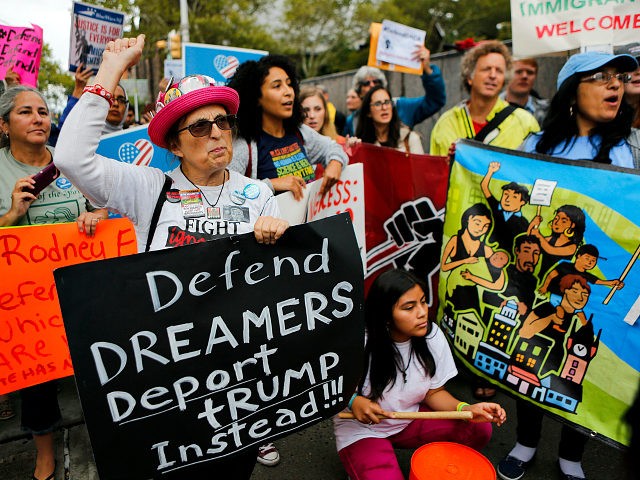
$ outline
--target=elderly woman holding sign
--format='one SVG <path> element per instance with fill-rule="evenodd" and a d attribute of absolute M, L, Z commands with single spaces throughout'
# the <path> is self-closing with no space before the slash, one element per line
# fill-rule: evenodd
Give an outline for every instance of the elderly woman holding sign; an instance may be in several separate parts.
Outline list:
<path fill-rule="evenodd" d="M 93 209 L 75 186 L 71 184 L 63 176 L 56 179 L 57 171 L 52 161 L 54 150 L 46 146 L 51 130 L 51 121 L 47 104 L 42 95 L 35 89 L 24 86 L 16 86 L 7 90 L 0 98 L 0 227 L 77 221 L 79 230 L 93 236 L 98 221 L 106 216 L 106 211 Z M 46 382 L 21 390 L 22 412 L 21 422 L 24 429 L 33 434 L 37 453 L 34 479 L 53 479 L 55 466 L 53 430 L 61 418 L 57 397 L 56 382 Z M 0 420 L 12 418 L 14 414 L 8 396 L 0 395 Z"/>
<path fill-rule="evenodd" d="M 144 46 L 144 35 L 134 38 L 124 38 L 108 43 L 94 84 L 88 87 L 69 117 L 61 133 L 56 153 L 56 164 L 95 204 L 118 211 L 131 219 L 135 226 L 139 251 L 154 250 L 200 242 L 235 234 L 253 232 L 258 242 L 272 244 L 289 228 L 287 222 L 278 218 L 279 212 L 276 201 L 268 187 L 261 182 L 250 179 L 228 169 L 232 154 L 232 133 L 239 104 L 238 94 L 230 88 L 214 86 L 207 77 L 197 75 L 186 77 L 170 86 L 158 96 L 156 113 L 149 125 L 148 132 L 153 143 L 172 152 L 177 157 L 178 167 L 167 175 L 158 169 L 121 163 L 95 154 L 105 117 L 113 100 L 113 93 L 122 74 L 139 60 Z M 216 463 L 209 462 L 190 468 L 188 478 L 214 472 L 221 478 L 249 478 L 255 464 L 257 451 L 250 448 L 230 459 Z"/>
<path fill-rule="evenodd" d="M 542 131 L 529 137 L 520 148 L 528 152 L 535 152 L 573 160 L 582 159 L 622 167 L 634 168 L 631 149 L 625 140 L 630 134 L 633 115 L 632 108 L 623 101 L 624 84 L 630 80 L 629 73 L 639 68 L 635 58 L 629 55 L 615 55 L 597 52 L 588 52 L 573 55 L 559 72 L 557 82 L 558 90 L 551 101 L 550 108 L 542 125 Z M 543 410 L 523 400 L 517 400 L 517 443 L 505 458 L 498 465 L 498 476 L 505 480 L 518 480 L 522 478 L 533 459 L 541 436 Z M 542 222 L 538 216 L 531 222 L 530 231 L 541 239 L 543 255 L 541 275 L 555 262 L 545 261 L 545 256 L 572 256 L 578 246 L 575 237 L 581 236 L 584 231 L 584 214 L 578 207 L 566 205 L 558 209 L 552 227 L 557 232 L 552 246 L 549 238 L 544 238 L 536 227 Z M 562 431 L 558 454 L 559 467 L 564 480 L 585 480 L 581 462 L 587 437 L 564 424 Z M 564 236 L 559 247 L 557 239 Z M 565 228 L 558 226 L 564 221 Z"/>

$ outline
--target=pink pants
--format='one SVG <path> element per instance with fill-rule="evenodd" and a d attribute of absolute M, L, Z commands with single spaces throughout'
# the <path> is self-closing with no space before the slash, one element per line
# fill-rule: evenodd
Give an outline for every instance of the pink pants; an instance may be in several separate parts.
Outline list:
<path fill-rule="evenodd" d="M 439 441 L 450 441 L 466 445 L 479 451 L 489 442 L 492 432 L 492 423 L 474 423 L 457 420 L 413 420 L 403 431 L 388 438 L 368 438 L 362 439 L 344 448 L 338 452 L 340 458 L 351 480 L 404 480 L 402 473 L 393 448 L 416 448 L 428 443 Z"/>

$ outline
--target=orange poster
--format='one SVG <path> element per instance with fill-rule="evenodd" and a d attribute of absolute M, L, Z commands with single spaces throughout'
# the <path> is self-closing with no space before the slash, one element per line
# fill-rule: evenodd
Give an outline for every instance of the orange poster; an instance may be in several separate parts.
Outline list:
<path fill-rule="evenodd" d="M 79 233 L 76 223 L 36 226 L 0 228 L 0 394 L 18 390 L 28 386 L 71 375 L 73 372 L 52 271 L 59 267 L 137 253 L 137 244 L 133 225 L 126 219 L 101 221 L 96 236 L 91 238 Z M 97 295 L 101 285 L 95 285 Z"/>
<path fill-rule="evenodd" d="M 382 28 L 382 23 L 371 23 L 369 31 L 370 35 L 370 47 L 367 65 L 376 67 L 385 70 L 418 75 L 420 75 L 424 72 L 422 68 L 416 69 L 406 67 L 401 65 L 397 65 L 377 60 L 376 55 L 378 41 Z"/>

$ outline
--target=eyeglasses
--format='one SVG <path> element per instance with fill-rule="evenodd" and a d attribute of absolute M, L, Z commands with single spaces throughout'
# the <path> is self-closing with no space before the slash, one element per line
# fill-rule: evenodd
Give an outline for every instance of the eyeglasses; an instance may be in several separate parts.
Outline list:
<path fill-rule="evenodd" d="M 369 86 L 381 86 L 382 84 L 382 80 L 378 79 L 375 79 L 371 80 L 367 80 L 361 81 L 358 83 L 360 87 Z"/>
<path fill-rule="evenodd" d="M 124 96 L 114 96 L 112 99 L 113 102 L 117 102 L 121 104 L 123 104 L 127 103 L 128 99 Z"/>
<path fill-rule="evenodd" d="M 598 72 L 586 77 L 581 79 L 581 82 L 591 82 L 605 84 L 609 84 L 614 77 L 622 83 L 627 83 L 631 81 L 631 75 L 628 73 L 618 73 L 602 72 Z"/>
<path fill-rule="evenodd" d="M 381 109 L 386 106 L 390 106 L 392 104 L 392 100 L 390 99 L 388 99 L 384 101 L 377 101 L 370 104 L 370 105 L 372 108 Z"/>
<path fill-rule="evenodd" d="M 186 130 L 194 137 L 202 137 L 211 135 L 213 124 L 215 124 L 219 130 L 232 130 L 236 125 L 236 116 L 231 114 L 226 115 L 221 115 L 212 120 L 201 119 L 186 127 L 179 129 L 176 133 L 180 133 Z"/>

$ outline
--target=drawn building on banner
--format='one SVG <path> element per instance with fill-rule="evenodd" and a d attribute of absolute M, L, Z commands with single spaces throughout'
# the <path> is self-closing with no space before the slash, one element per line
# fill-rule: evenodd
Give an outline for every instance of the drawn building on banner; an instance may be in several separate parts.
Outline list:
<path fill-rule="evenodd" d="M 563 349 L 565 353 L 559 367 L 554 366 L 544 370 L 550 361 L 555 340 L 539 333 L 528 339 L 518 337 L 518 330 L 521 325 L 516 302 L 508 301 L 498 311 L 486 308 L 484 320 L 472 309 L 461 312 L 445 312 L 441 326 L 457 350 L 480 371 L 504 384 L 542 404 L 569 412 L 575 413 L 582 399 L 582 384 L 591 361 L 597 353 L 601 329 L 595 337 L 592 322 L 580 327 L 572 327 L 565 337 Z"/>

